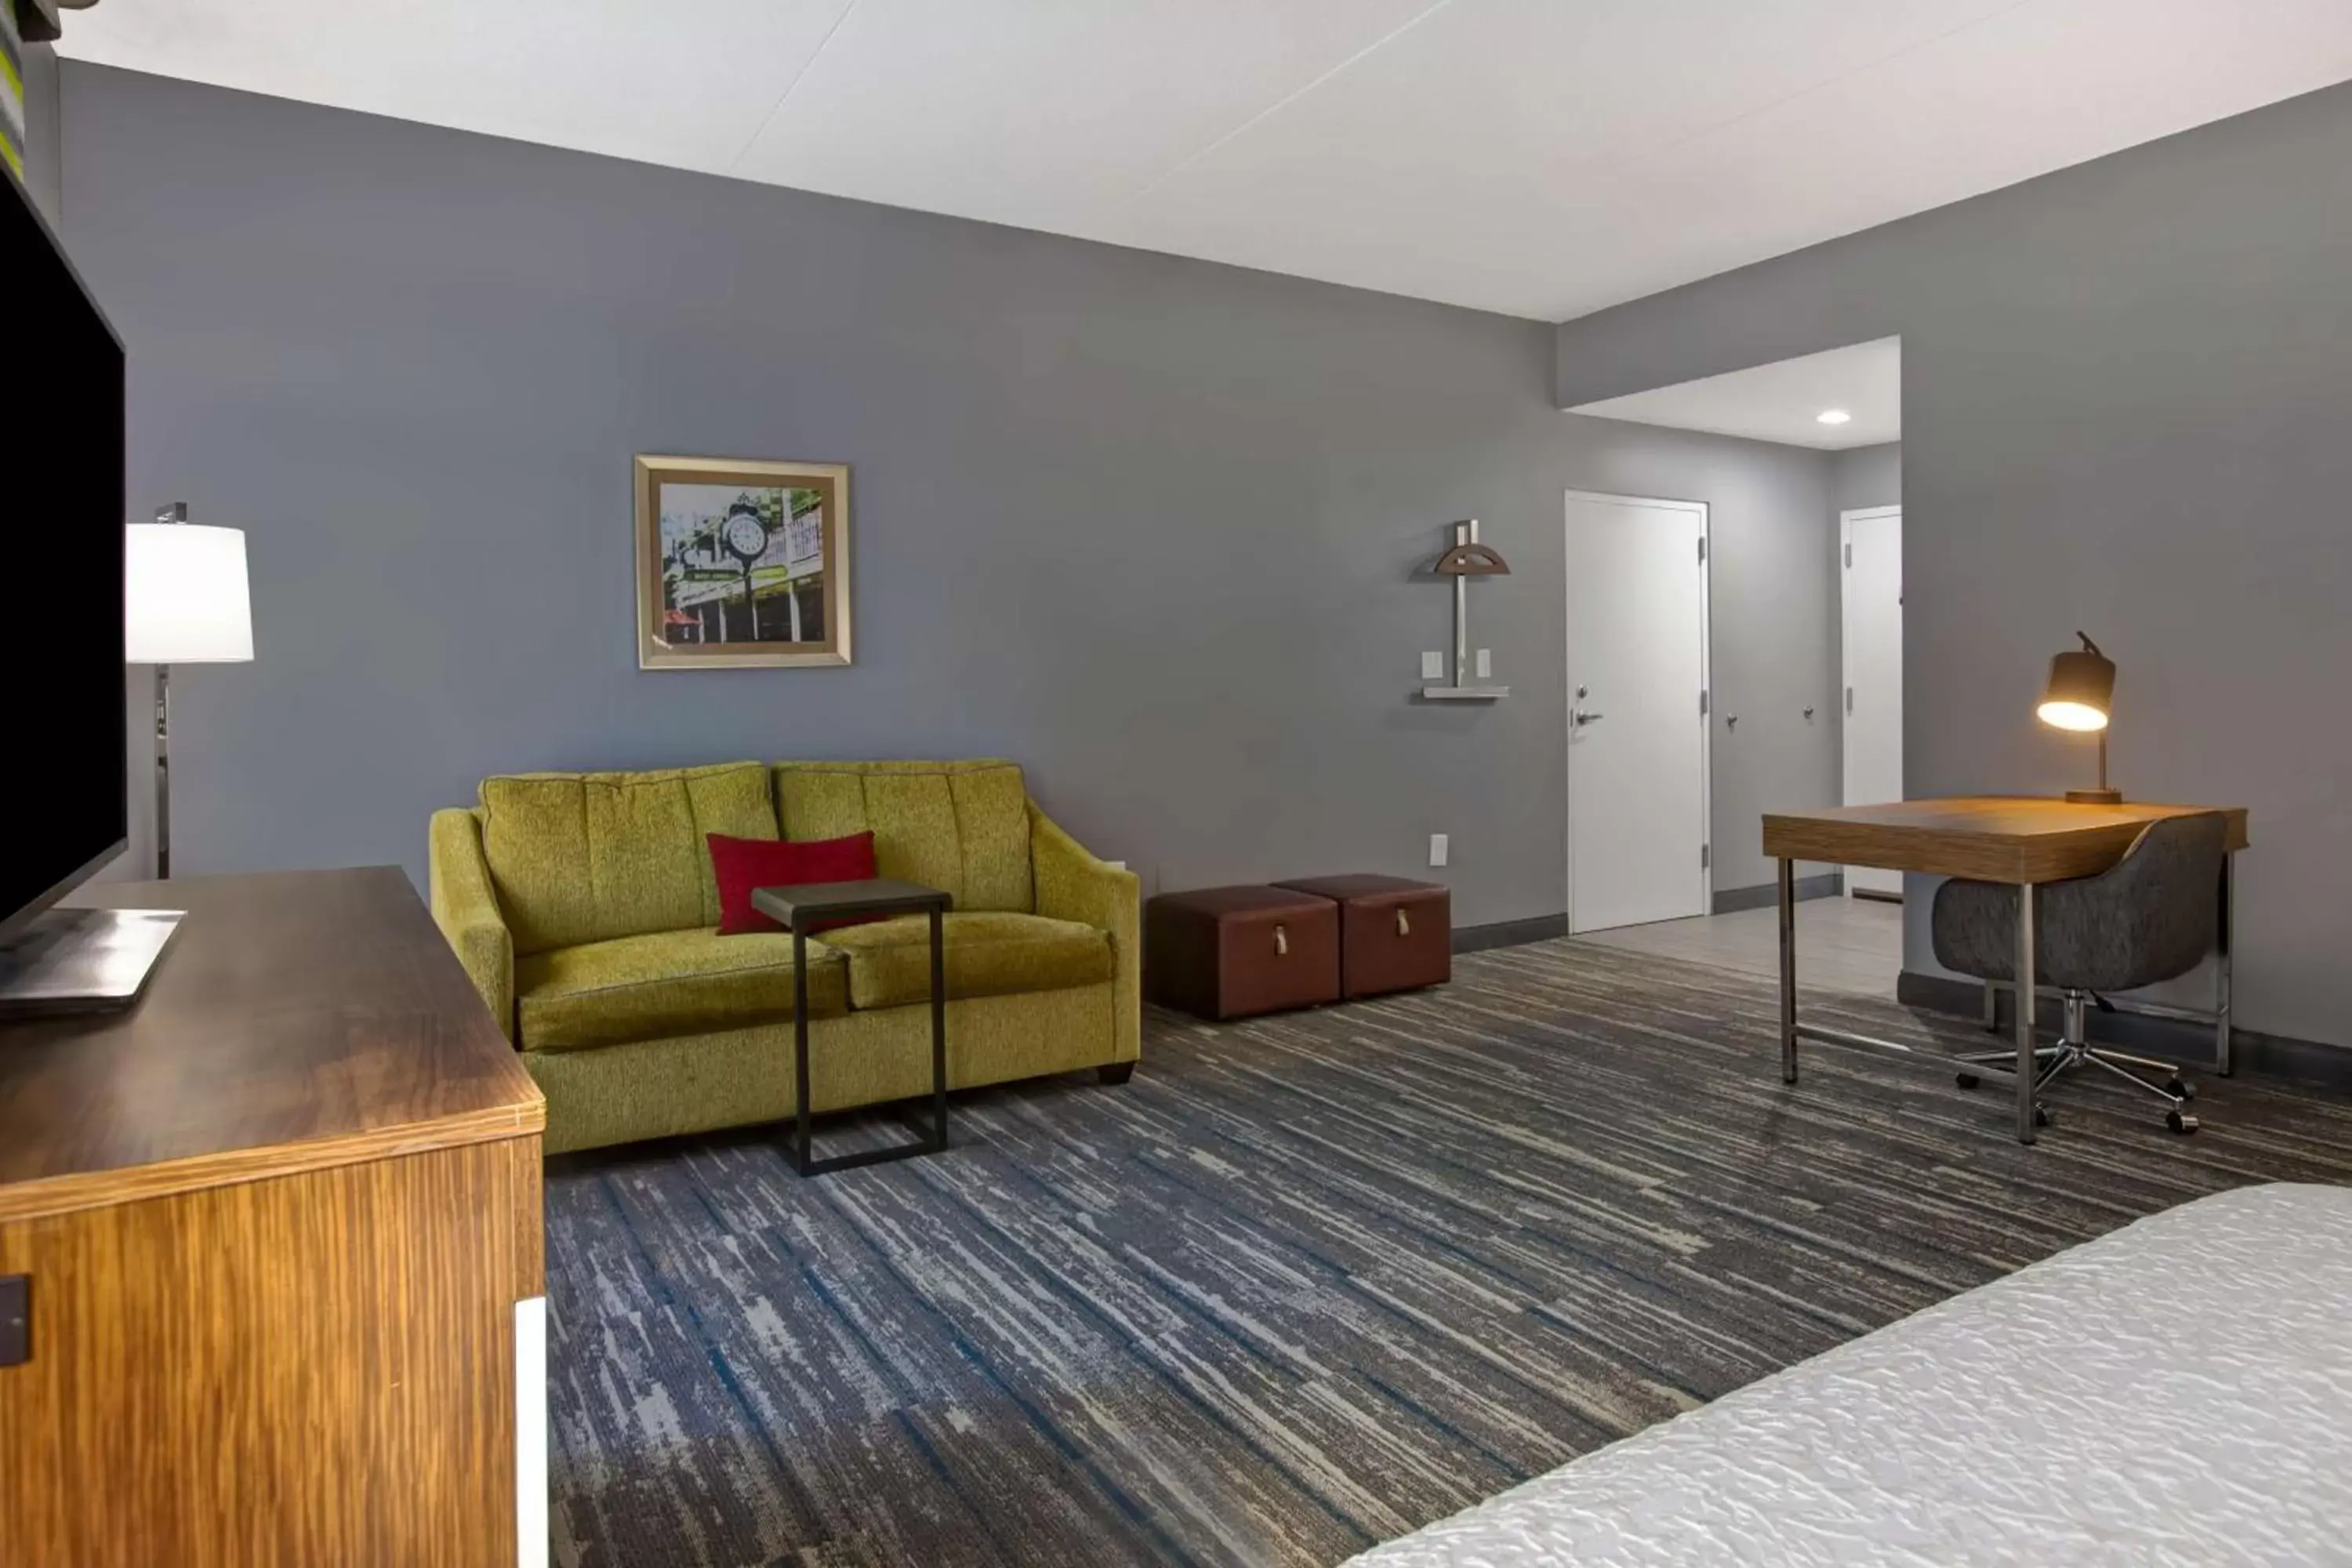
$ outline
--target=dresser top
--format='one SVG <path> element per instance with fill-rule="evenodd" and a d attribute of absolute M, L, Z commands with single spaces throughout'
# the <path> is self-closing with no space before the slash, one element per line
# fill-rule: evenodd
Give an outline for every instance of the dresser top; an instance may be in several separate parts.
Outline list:
<path fill-rule="evenodd" d="M 187 913 L 135 1005 L 123 1011 L 0 1022 L 0 1222 L 541 1131 L 545 1102 L 403 873 L 393 867 L 87 886 L 71 901 L 87 907 L 184 910 Z"/>

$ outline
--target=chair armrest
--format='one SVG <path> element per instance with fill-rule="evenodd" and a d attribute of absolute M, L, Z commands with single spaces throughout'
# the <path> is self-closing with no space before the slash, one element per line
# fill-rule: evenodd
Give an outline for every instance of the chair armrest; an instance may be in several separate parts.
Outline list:
<path fill-rule="evenodd" d="M 428 849 L 429 906 L 433 917 L 509 1040 L 515 1039 L 514 956 L 512 937 L 500 914 L 482 844 L 479 822 L 472 810 L 451 808 L 435 812 L 430 819 Z"/>
<path fill-rule="evenodd" d="M 1036 909 L 1039 915 L 1087 923 L 1109 932 L 1115 957 L 1115 1061 L 1135 1061 L 1140 1055 L 1140 944 L 1139 878 L 1133 872 L 1109 864 L 1092 855 L 1041 812 L 1033 800 L 1028 805 Z"/>

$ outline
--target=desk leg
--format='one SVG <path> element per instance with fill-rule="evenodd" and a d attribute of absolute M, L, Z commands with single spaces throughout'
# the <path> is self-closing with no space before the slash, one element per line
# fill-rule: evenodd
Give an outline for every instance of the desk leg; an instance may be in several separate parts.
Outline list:
<path fill-rule="evenodd" d="M 1778 859 L 1777 902 L 1779 926 L 1780 992 L 1780 1018 L 1783 1081 L 1793 1085 L 1798 1079 L 1798 1040 L 1796 1029 L 1793 861 L 1784 858 Z"/>
<path fill-rule="evenodd" d="M 2219 1076 L 2229 1077 L 2233 1075 L 2232 988 L 2232 958 L 2234 908 L 2232 869 L 2234 856 L 2225 852 L 2220 875 L 2217 933 L 2216 1069 Z"/>
<path fill-rule="evenodd" d="M 944 1012 L 943 917 L 940 909 L 933 907 L 929 915 L 930 984 L 930 1017 L 933 1062 L 933 1152 L 944 1151 L 948 1146 L 947 1058 Z"/>
<path fill-rule="evenodd" d="M 2036 1141 L 2035 1107 L 2037 1082 L 2036 1033 L 2037 993 L 2035 924 L 2035 889 L 2030 882 L 2019 884 L 2015 964 L 2015 1040 L 2017 1051 L 2017 1135 L 2020 1142 L 2031 1145 Z"/>
<path fill-rule="evenodd" d="M 795 1141 L 792 1154 L 797 1173 L 804 1178 L 811 1174 L 813 1137 L 811 1106 L 812 1090 L 809 1055 L 809 1008 L 804 934 L 796 928 L 792 934 L 794 974 L 794 1037 L 796 1088 Z"/>

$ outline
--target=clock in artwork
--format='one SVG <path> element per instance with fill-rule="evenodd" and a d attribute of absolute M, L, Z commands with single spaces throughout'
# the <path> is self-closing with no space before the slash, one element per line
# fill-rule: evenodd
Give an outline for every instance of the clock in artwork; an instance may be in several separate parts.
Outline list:
<path fill-rule="evenodd" d="M 851 662 L 849 573 L 848 468 L 840 465 L 644 456 L 635 458 L 639 662 L 646 668 L 837 666 Z"/>

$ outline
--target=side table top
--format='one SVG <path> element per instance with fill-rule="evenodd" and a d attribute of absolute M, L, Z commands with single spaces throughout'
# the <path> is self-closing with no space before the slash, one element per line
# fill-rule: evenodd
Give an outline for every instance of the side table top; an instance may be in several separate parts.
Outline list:
<path fill-rule="evenodd" d="M 754 907 L 790 929 L 799 921 L 840 915 L 945 910 L 952 906 L 953 897 L 945 891 L 909 881 L 880 878 L 851 881 L 755 888 L 751 900 Z"/>

